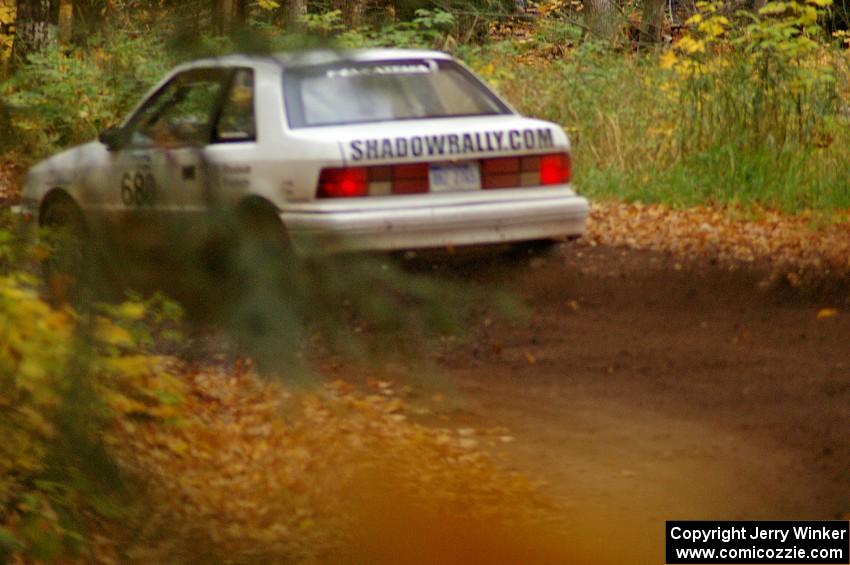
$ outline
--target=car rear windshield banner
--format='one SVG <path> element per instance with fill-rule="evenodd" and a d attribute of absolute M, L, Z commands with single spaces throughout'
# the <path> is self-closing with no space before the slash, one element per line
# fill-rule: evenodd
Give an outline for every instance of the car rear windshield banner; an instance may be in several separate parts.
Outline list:
<path fill-rule="evenodd" d="M 547 149 L 555 148 L 554 133 L 549 127 L 535 129 L 516 129 L 504 131 L 492 131 L 458 134 L 448 134 L 352 140 L 349 145 L 350 159 L 355 162 L 396 159 L 428 157 L 432 158 L 445 157 L 457 157 L 476 154 Z"/>
<path fill-rule="evenodd" d="M 666 526 L 666 564 L 850 564 L 850 523 L 843 521 L 816 521 L 802 522 L 776 521 L 724 522 L 702 521 L 667 521 Z"/>

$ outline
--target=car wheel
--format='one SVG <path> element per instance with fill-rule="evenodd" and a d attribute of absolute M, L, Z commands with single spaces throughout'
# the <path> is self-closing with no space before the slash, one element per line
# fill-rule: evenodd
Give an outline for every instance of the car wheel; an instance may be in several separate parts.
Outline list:
<path fill-rule="evenodd" d="M 87 233 L 86 226 L 81 212 L 77 206 L 68 196 L 57 196 L 46 203 L 42 215 L 41 226 L 46 229 L 45 238 L 51 248 L 50 254 L 41 266 L 49 297 L 54 304 L 72 303 L 76 304 L 80 302 L 85 279 L 89 274 L 90 262 L 85 242 Z"/>
<path fill-rule="evenodd" d="M 298 309 L 298 293 L 295 281 L 295 259 L 285 227 L 271 206 L 251 203 L 239 208 L 235 216 L 234 231 L 229 250 L 225 284 L 227 300 L 225 323 L 249 351 L 261 370 L 278 371 L 290 363 L 281 345 L 291 340 Z"/>
<path fill-rule="evenodd" d="M 253 246 L 255 251 L 266 254 L 278 262 L 291 252 L 291 245 L 286 230 L 275 209 L 268 204 L 251 202 L 243 205 L 237 211 L 237 223 L 241 236 L 241 242 L 243 246 Z"/>
<path fill-rule="evenodd" d="M 514 244 L 509 251 L 509 254 L 518 258 L 524 258 L 543 257 L 551 255 L 555 250 L 557 246 L 560 242 L 552 239 L 541 239 L 537 240 L 526 241 Z"/>

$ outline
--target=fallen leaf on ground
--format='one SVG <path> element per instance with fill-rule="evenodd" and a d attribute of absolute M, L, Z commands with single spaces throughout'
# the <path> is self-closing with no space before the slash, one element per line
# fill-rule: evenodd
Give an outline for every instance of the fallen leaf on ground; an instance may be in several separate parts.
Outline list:
<path fill-rule="evenodd" d="M 839 313 L 838 309 L 830 308 L 823 308 L 818 312 L 817 317 L 818 320 L 822 320 L 836 317 Z"/>
<path fill-rule="evenodd" d="M 737 208 L 700 206 L 679 210 L 662 204 L 630 204 L 617 201 L 595 201 L 593 206 L 584 243 L 591 246 L 599 245 L 666 252 L 685 258 L 701 258 L 721 262 L 761 263 L 769 266 L 779 278 L 784 277 L 792 286 L 798 286 L 808 275 L 840 277 L 850 275 L 850 213 L 836 214 L 825 227 L 813 227 L 819 217 L 807 212 L 792 216 L 773 211 L 757 211 L 745 216 Z"/>

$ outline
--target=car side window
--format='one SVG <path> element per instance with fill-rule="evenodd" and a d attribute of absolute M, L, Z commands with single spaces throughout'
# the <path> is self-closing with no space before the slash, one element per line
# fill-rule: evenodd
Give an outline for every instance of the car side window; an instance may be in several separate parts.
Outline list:
<path fill-rule="evenodd" d="M 211 141 L 211 124 L 212 116 L 222 92 L 225 73 L 222 69 L 197 69 L 180 74 L 170 82 L 134 116 L 131 128 L 130 144 L 134 146 L 153 146 L 172 147 L 192 145 L 205 145 Z"/>
<path fill-rule="evenodd" d="M 224 101 L 214 133 L 213 141 L 222 143 L 256 141 L 256 129 L 254 95 L 254 70 L 241 68 L 235 70 L 230 83 L 230 87 Z"/>

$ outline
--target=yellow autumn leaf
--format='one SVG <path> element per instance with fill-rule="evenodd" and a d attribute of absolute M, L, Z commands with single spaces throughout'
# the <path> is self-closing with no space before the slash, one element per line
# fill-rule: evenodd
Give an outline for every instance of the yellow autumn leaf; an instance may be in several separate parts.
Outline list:
<path fill-rule="evenodd" d="M 187 443 L 181 439 L 177 438 L 169 438 L 166 443 L 168 448 L 174 453 L 178 455 L 183 455 L 187 453 L 189 447 Z"/>
<path fill-rule="evenodd" d="M 762 15 L 773 15 L 782 14 L 787 8 L 786 3 L 782 2 L 770 2 L 758 10 L 758 13 Z"/>
<path fill-rule="evenodd" d="M 727 19 L 721 16 L 722 17 L 714 17 L 699 24 L 698 29 L 700 31 L 711 37 L 718 37 L 725 32 L 725 26 L 729 23 Z"/>
<path fill-rule="evenodd" d="M 107 366 L 111 369 L 125 378 L 132 378 L 150 374 L 154 368 L 151 358 L 143 355 L 134 355 L 132 356 L 125 356 L 107 360 Z"/>
<path fill-rule="evenodd" d="M 115 392 L 103 392 L 101 397 L 111 409 L 120 414 L 143 414 L 147 412 L 146 405 L 125 395 Z"/>
<path fill-rule="evenodd" d="M 119 307 L 117 314 L 122 318 L 127 320 L 136 321 L 144 317 L 146 310 L 144 305 L 134 302 L 126 302 Z"/>
<path fill-rule="evenodd" d="M 478 441 L 473 438 L 462 438 L 458 441 L 458 445 L 463 449 L 475 449 L 478 445 Z"/>
<path fill-rule="evenodd" d="M 689 54 L 700 53 L 705 52 L 705 46 L 703 42 L 695 40 L 689 36 L 684 36 L 676 43 L 676 47 Z"/>
<path fill-rule="evenodd" d="M 123 328 L 115 324 L 110 320 L 103 317 L 98 317 L 96 324 L 95 335 L 101 341 L 109 345 L 124 346 L 129 347 L 133 345 L 133 341 L 131 335 Z"/>
<path fill-rule="evenodd" d="M 55 429 L 53 425 L 42 413 L 30 406 L 22 406 L 16 408 L 17 413 L 21 415 L 28 426 L 43 436 L 48 437 L 53 437 L 55 433 Z"/>
<path fill-rule="evenodd" d="M 818 312 L 817 317 L 818 320 L 822 320 L 836 317 L 839 313 L 838 309 L 830 308 L 823 308 Z"/>
<path fill-rule="evenodd" d="M 405 408 L 404 402 L 400 399 L 396 398 L 386 403 L 383 408 L 385 413 L 395 413 L 400 411 Z"/>
<path fill-rule="evenodd" d="M 4 2 L 0 1 L 0 61 L 7 59 L 11 53 L 14 37 L 13 33 L 11 32 L 16 18 L 16 6 L 15 2 Z"/>
<path fill-rule="evenodd" d="M 663 53 L 660 58 L 660 68 L 665 69 L 672 69 L 676 65 L 677 61 L 677 56 L 674 51 L 668 50 Z"/>

